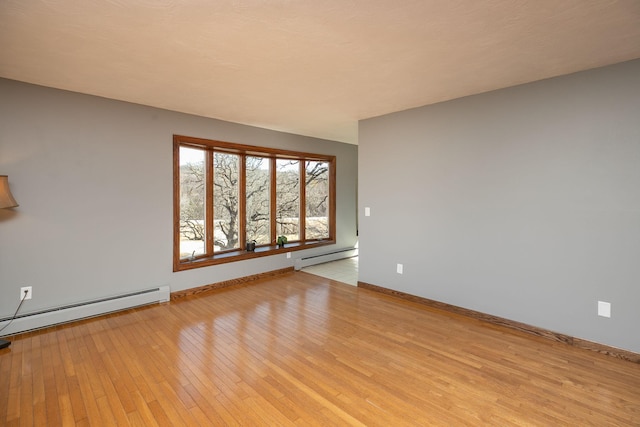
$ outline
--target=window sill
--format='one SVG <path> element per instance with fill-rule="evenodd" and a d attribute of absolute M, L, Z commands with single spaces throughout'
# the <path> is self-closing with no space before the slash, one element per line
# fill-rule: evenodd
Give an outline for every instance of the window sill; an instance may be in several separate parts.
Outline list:
<path fill-rule="evenodd" d="M 277 245 L 256 247 L 255 251 L 251 252 L 243 250 L 239 250 L 221 253 L 210 257 L 200 257 L 193 260 L 185 259 L 181 259 L 174 263 L 174 272 L 187 270 L 215 265 L 228 263 L 284 253 L 298 251 L 328 245 L 335 244 L 335 240 L 322 240 L 303 243 L 299 242 L 289 243 L 285 244 L 284 247 L 277 247 Z"/>

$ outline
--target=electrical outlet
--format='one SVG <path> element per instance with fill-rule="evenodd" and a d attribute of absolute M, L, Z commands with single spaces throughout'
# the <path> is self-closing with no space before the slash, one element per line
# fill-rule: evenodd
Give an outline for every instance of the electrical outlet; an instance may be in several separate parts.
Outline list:
<path fill-rule="evenodd" d="M 403 264 L 397 264 L 397 273 L 399 274 L 403 274 Z"/>
<path fill-rule="evenodd" d="M 370 208 L 371 207 L 365 207 L 364 212 L 365 216 L 368 217 L 371 215 Z"/>
<path fill-rule="evenodd" d="M 289 258 L 287 259 L 291 258 L 291 253 L 289 252 L 287 253 L 286 254 L 286 258 Z"/>
<path fill-rule="evenodd" d="M 611 316 L 611 304 L 608 302 L 598 301 L 598 315 L 602 317 L 605 317 L 610 318 Z"/>
<path fill-rule="evenodd" d="M 32 287 L 30 286 L 26 287 L 21 287 L 20 292 L 20 300 L 27 300 L 32 299 Z M 25 294 L 25 290 L 26 292 L 26 297 Z"/>

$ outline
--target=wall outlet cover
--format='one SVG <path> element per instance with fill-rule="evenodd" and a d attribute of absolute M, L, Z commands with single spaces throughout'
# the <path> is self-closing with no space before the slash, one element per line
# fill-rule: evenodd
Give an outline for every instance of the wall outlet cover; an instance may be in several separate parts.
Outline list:
<path fill-rule="evenodd" d="M 30 286 L 26 287 L 22 287 L 21 286 L 19 299 L 22 300 L 27 300 L 32 299 L 32 287 Z M 25 291 L 27 292 L 26 297 L 25 295 Z"/>
<path fill-rule="evenodd" d="M 602 317 L 605 317 L 610 318 L 611 316 L 611 306 L 610 302 L 598 301 L 598 315 Z"/>

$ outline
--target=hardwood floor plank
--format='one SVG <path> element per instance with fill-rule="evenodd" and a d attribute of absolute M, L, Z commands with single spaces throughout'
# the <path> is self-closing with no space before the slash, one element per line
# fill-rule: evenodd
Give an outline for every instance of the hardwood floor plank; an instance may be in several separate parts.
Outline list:
<path fill-rule="evenodd" d="M 112 416 L 115 422 L 119 425 L 127 425 L 127 418 L 125 409 L 122 403 L 123 400 L 129 400 L 129 395 L 122 396 L 117 392 L 110 375 L 106 372 L 101 372 L 100 377 L 105 393 L 106 400 L 111 411 Z M 106 410 L 106 406 L 100 411 Z"/>
<path fill-rule="evenodd" d="M 92 372 L 92 367 L 87 368 L 84 362 L 76 367 L 76 369 L 78 380 L 78 386 L 80 390 L 80 394 L 85 411 L 86 416 L 89 423 L 94 425 L 101 420 L 100 410 L 96 402 L 97 398 L 105 394 L 96 393 L 94 388 L 92 386 L 92 380 L 90 376 Z"/>
<path fill-rule="evenodd" d="M 74 421 L 77 423 L 87 418 L 87 414 L 82 395 L 82 393 L 77 375 L 73 375 L 72 377 L 67 377 L 67 381 L 69 393 L 70 404 L 72 409 Z M 77 373 L 77 369 L 75 372 Z"/>
<path fill-rule="evenodd" d="M 75 421 L 70 396 L 67 394 L 58 394 L 58 401 L 62 425 L 75 425 Z"/>
<path fill-rule="evenodd" d="M 100 414 L 101 414 L 97 425 L 117 425 L 117 423 L 114 412 L 113 412 L 106 395 L 96 398 L 96 404 L 99 409 Z"/>
<path fill-rule="evenodd" d="M 131 398 L 135 403 L 136 410 L 129 413 L 127 415 L 131 424 L 133 425 L 154 426 L 159 426 L 157 421 L 147 402 L 144 398 L 139 392 L 136 391 L 131 393 Z M 143 424 L 138 424 L 141 422 Z"/>
<path fill-rule="evenodd" d="M 23 358 L 19 356 L 23 354 L 20 349 L 18 353 L 18 357 L 14 359 L 10 369 L 7 373 L 7 377 L 9 378 L 9 384 L 7 396 L 7 403 L 6 405 L 7 409 L 6 420 L 9 422 L 20 418 L 21 408 L 20 410 L 21 402 L 21 388 L 23 385 L 23 380 L 21 375 L 23 367 Z"/>
<path fill-rule="evenodd" d="M 47 356 L 43 356 L 44 385 L 45 391 L 46 417 L 48 422 L 55 425 L 62 425 L 61 413 L 58 403 L 59 392 L 58 388 L 63 389 L 62 380 L 59 385 L 56 376 L 56 371 L 61 369 L 59 362 L 55 362 L 59 359 L 59 347 L 56 340 L 52 336 L 43 349 Z"/>
<path fill-rule="evenodd" d="M 0 382 L 0 406 L 0 423 L 8 421 L 8 408 L 10 388 L 10 381 L 5 380 Z M 10 348 L 7 348 L 0 350 L 0 378 L 10 378 L 11 366 L 13 362 L 13 358 L 8 356 L 11 352 Z"/>
<path fill-rule="evenodd" d="M 438 425 L 563 426 L 640 425 L 640 365 L 456 314 L 300 272 L 293 272 L 240 285 L 175 299 L 170 303 L 136 309 L 17 336 L 9 349 L 0 351 L 0 425 L 186 425 L 276 425 L 289 426 L 366 425 L 371 426 Z"/>
<path fill-rule="evenodd" d="M 365 425 L 333 403 L 304 382 L 298 379 L 293 375 L 281 368 L 277 365 L 270 362 L 266 361 L 268 367 L 283 378 L 294 387 L 300 390 L 320 405 L 324 411 L 328 411 L 339 418 L 342 423 L 346 423 L 349 425 L 359 425 L 363 426 Z"/>
<path fill-rule="evenodd" d="M 191 409 L 192 413 L 196 413 L 195 409 L 197 408 L 198 417 L 204 416 L 209 420 L 207 425 L 225 425 L 224 418 L 219 412 L 225 411 L 224 408 L 216 407 L 213 406 L 215 401 L 209 395 L 200 393 L 193 385 L 189 384 L 184 389 L 190 396 L 194 403 L 194 405 Z"/>

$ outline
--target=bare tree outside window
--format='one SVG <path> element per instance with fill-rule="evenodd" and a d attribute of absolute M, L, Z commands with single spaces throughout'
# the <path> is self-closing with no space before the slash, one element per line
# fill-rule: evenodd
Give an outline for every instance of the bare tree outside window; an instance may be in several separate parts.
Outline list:
<path fill-rule="evenodd" d="M 235 154 L 231 154 L 218 152 L 214 152 L 214 168 L 213 172 L 214 190 L 214 250 L 227 250 L 239 247 L 239 180 L 239 156 Z"/>
<path fill-rule="evenodd" d="M 299 226 L 300 208 L 300 177 L 299 168 L 300 162 L 297 160 L 276 159 L 276 234 L 286 236 L 289 241 L 299 240 L 300 236 Z"/>
<path fill-rule="evenodd" d="M 327 162 L 313 161 L 307 161 L 305 166 L 305 188 L 306 216 L 305 227 L 306 239 L 319 239 L 328 238 L 329 234 L 329 210 L 328 206 L 329 194 L 329 166 Z"/>
<path fill-rule="evenodd" d="M 267 244 L 271 243 L 270 226 L 270 162 L 268 158 L 251 156 L 246 156 L 246 163 L 246 233 L 247 241 L 255 240 L 258 245 Z"/>
<path fill-rule="evenodd" d="M 206 151 L 185 147 L 180 147 L 180 257 L 196 255 L 205 254 L 205 171 L 204 167 Z"/>

